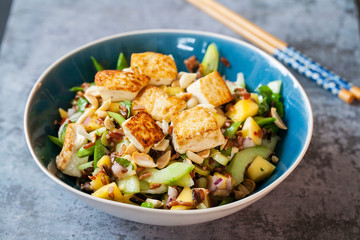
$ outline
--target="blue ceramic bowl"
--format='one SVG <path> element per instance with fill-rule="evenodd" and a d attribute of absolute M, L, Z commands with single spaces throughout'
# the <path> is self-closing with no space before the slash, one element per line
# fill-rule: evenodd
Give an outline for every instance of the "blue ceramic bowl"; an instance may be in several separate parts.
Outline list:
<path fill-rule="evenodd" d="M 313 125 L 312 110 L 308 99 L 301 85 L 285 67 L 272 57 L 253 46 L 240 40 L 217 34 L 196 31 L 176 30 L 148 30 L 121 34 L 101 39 L 81 47 L 63 57 L 54 63 L 43 73 L 35 84 L 28 99 L 24 119 L 26 139 L 30 150 L 37 164 L 50 178 L 90 205 L 108 213 L 122 218 L 145 223 L 161 225 L 182 225 L 198 223 L 213 220 L 233 213 L 251 204 L 267 194 L 291 173 L 301 160 L 305 153 L 311 140 Z M 69 89 L 85 82 L 92 82 L 96 72 L 89 56 L 94 56 L 102 65 L 109 69 L 115 69 L 117 59 L 119 52 L 123 52 L 128 60 L 132 53 L 150 51 L 173 55 L 179 71 L 186 71 L 183 60 L 193 55 L 201 60 L 208 45 L 213 42 L 217 45 L 221 56 L 227 58 L 231 64 L 231 68 L 223 68 L 218 71 L 226 75 L 227 79 L 234 81 L 238 72 L 243 72 L 249 89 L 253 90 L 260 84 L 266 84 L 271 81 L 279 79 L 283 80 L 282 94 L 284 101 L 285 114 L 284 121 L 288 127 L 277 147 L 276 152 L 280 160 L 273 175 L 251 195 L 241 200 L 222 206 L 201 210 L 179 211 L 169 211 L 158 209 L 150 209 L 97 198 L 82 192 L 76 187 L 74 179 L 61 174 L 54 165 L 54 160 L 60 149 L 48 140 L 47 135 L 56 135 L 57 130 L 53 123 L 58 118 L 58 107 L 66 107 L 74 95 Z"/>

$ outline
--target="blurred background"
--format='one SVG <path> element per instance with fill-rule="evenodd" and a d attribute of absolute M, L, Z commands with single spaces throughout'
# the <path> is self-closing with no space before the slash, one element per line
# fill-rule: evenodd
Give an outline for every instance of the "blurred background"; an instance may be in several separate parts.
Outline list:
<path fill-rule="evenodd" d="M 165 28 L 186 29 L 215 32 L 241 39 L 238 35 L 223 25 L 183 0 L 135 0 L 131 1 L 119 0 L 90 1 L 86 0 L 54 0 L 50 1 L 36 0 L 0 0 L 0 36 L 2 40 L 0 48 L 0 142 L 1 149 L 0 186 L 0 239 L 212 239 L 360 239 L 360 102 L 348 105 L 317 86 L 311 81 L 293 72 L 308 94 L 314 113 L 314 134 L 308 151 L 301 163 L 283 183 L 268 195 L 246 209 L 222 219 L 194 226 L 178 227 L 161 227 L 130 222 L 106 214 L 87 206 L 51 181 L 36 165 L 27 148 L 23 131 L 23 114 L 27 97 L 33 85 L 42 72 L 57 59 L 77 47 L 103 37 L 128 31 Z M 270 1 L 256 0 L 218 0 L 223 4 L 327 67 L 359 86 L 360 82 L 359 0 L 274 0 Z"/>

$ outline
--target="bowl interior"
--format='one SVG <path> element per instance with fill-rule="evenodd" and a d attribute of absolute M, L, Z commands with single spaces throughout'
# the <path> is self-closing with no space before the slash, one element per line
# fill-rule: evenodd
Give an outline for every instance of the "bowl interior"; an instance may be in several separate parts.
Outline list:
<path fill-rule="evenodd" d="M 57 128 L 53 123 L 55 119 L 59 120 L 58 107 L 66 108 L 70 106 L 70 101 L 75 95 L 68 90 L 72 87 L 80 85 L 84 82 L 93 82 L 96 71 L 89 56 L 94 56 L 106 69 L 115 69 L 118 53 L 123 52 L 129 63 L 132 53 L 150 51 L 173 55 L 179 71 L 185 71 L 184 59 L 194 55 L 201 60 L 208 45 L 213 42 L 217 45 L 221 56 L 227 58 L 232 67 L 227 68 L 220 64 L 219 72 L 231 81 L 235 81 L 238 72 L 243 72 L 249 90 L 253 92 L 259 84 L 266 84 L 271 81 L 281 79 L 283 82 L 282 93 L 284 100 L 285 115 L 284 120 L 288 127 L 287 131 L 281 134 L 282 138 L 277 147 L 276 152 L 280 159 L 274 174 L 255 191 L 259 192 L 284 174 L 298 159 L 302 152 L 306 147 L 311 136 L 312 126 L 312 113 L 307 97 L 299 84 L 283 66 L 271 57 L 246 43 L 230 38 L 214 34 L 185 31 L 152 31 L 121 35 L 107 38 L 85 46 L 67 55 L 55 63 L 41 76 L 29 97 L 25 122 L 29 143 L 38 160 L 46 167 L 59 153 L 60 149 L 48 140 L 47 135 L 57 135 Z M 75 179 L 56 172 L 56 176 L 69 185 L 76 188 Z"/>

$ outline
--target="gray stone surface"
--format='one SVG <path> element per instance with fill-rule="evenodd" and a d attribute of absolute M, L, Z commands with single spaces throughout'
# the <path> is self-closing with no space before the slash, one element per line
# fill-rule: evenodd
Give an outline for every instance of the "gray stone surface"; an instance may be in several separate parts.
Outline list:
<path fill-rule="evenodd" d="M 238 37 L 235 33 L 182 0 L 89 1 L 55 0 L 51 1 L 33 0 L 15 0 L 12 7 L 0 54 L 0 149 L 1 153 L 0 178 L 0 239 L 243 239 L 360 239 L 360 104 L 347 105 L 300 75 L 295 74 L 309 95 L 314 114 L 314 133 L 310 147 L 302 162 L 282 184 L 268 195 L 248 208 L 220 220 L 193 226 L 179 227 L 160 227 L 131 222 L 108 215 L 85 205 L 45 176 L 32 159 L 25 142 L 23 131 L 23 114 L 26 100 L 32 86 L 41 73 L 55 60 L 80 45 L 102 37 L 131 30 L 155 28 L 177 28 L 210 31 Z M 359 32 L 356 8 L 353 1 L 347 0 L 275 0 L 271 1 L 251 0 L 236 1 L 222 0 L 225 4 L 257 24 L 360 86 L 360 55 Z"/>

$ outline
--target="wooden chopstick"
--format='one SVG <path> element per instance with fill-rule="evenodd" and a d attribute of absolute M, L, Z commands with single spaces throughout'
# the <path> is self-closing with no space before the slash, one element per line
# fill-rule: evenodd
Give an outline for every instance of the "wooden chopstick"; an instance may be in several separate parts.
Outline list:
<path fill-rule="evenodd" d="M 351 103 L 355 95 L 360 101 L 360 88 L 349 83 L 337 75 L 333 73 L 289 46 L 284 42 L 260 28 L 251 22 L 244 18 L 217 2 L 212 0 L 186 0 L 233 30 L 249 41 L 261 48 L 281 61 L 299 72 L 308 78 L 316 82 L 320 86 L 329 91 L 347 103 Z"/>

